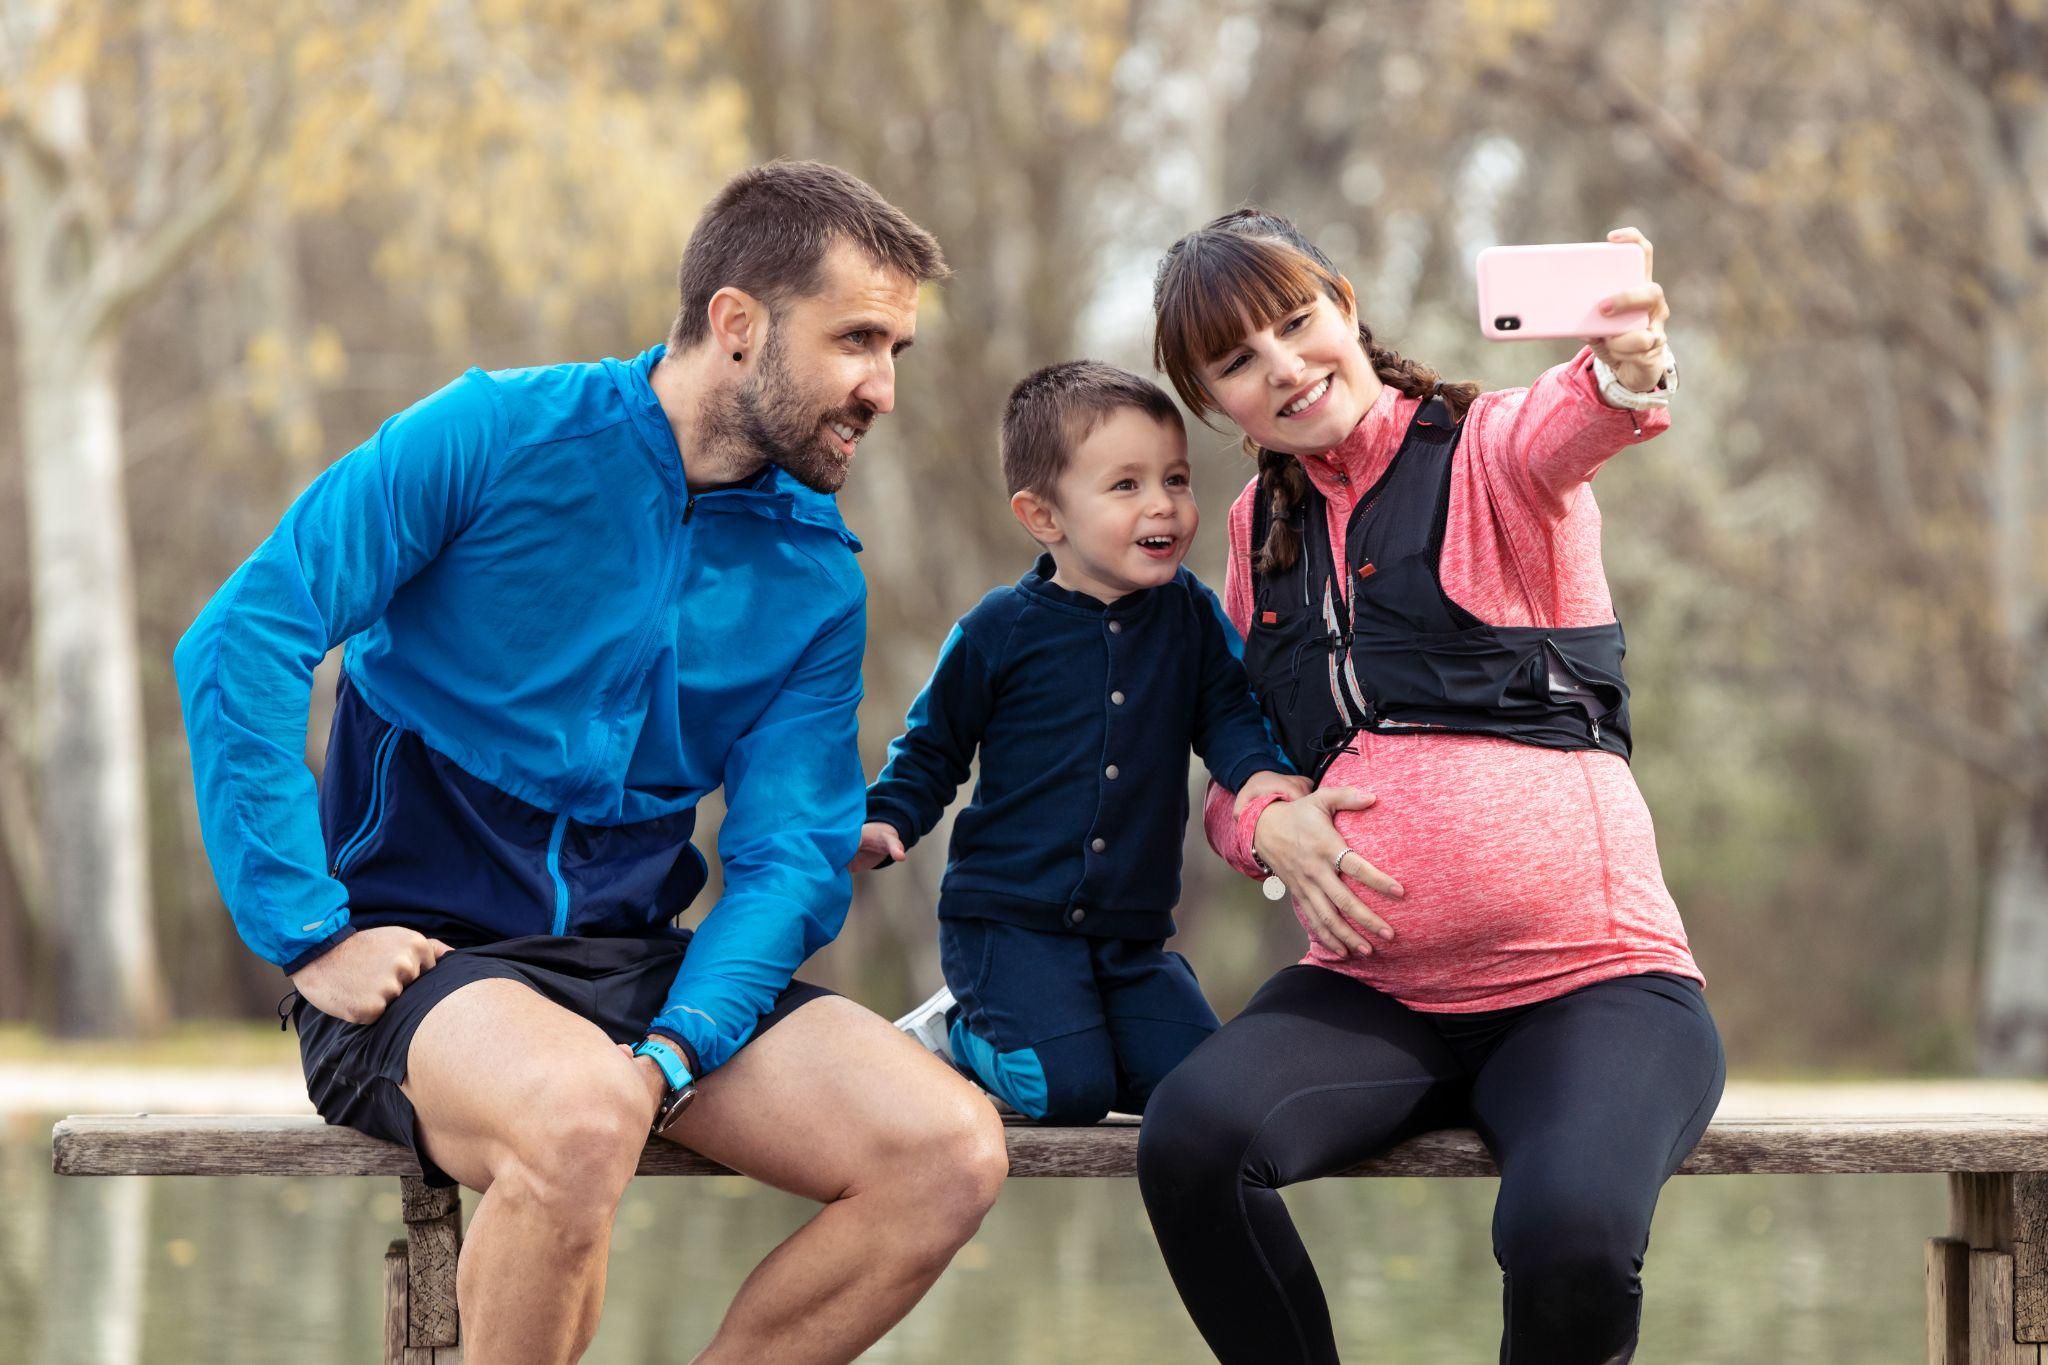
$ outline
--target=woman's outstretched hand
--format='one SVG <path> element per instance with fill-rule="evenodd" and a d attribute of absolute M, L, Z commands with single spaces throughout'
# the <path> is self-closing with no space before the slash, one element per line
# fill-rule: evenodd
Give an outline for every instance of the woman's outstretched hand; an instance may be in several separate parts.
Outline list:
<path fill-rule="evenodd" d="M 1393 928 L 1364 904 L 1347 884 L 1352 880 L 1394 900 L 1405 895 L 1399 883 L 1350 849 L 1334 825 L 1334 811 L 1367 809 L 1377 798 L 1351 788 L 1328 788 L 1298 800 L 1273 803 L 1259 817 L 1253 833 L 1253 849 L 1300 903 L 1311 935 L 1329 951 L 1348 956 L 1364 956 L 1373 952 L 1367 933 L 1392 941 Z M 1339 854 L 1343 854 L 1342 873 L 1337 870 Z"/>
<path fill-rule="evenodd" d="M 1608 298 L 1601 306 L 1603 315 L 1646 309 L 1649 315 L 1646 327 L 1610 337 L 1587 339 L 1595 354 L 1608 365 L 1623 386 L 1637 393 L 1653 391 L 1670 366 L 1665 340 L 1665 329 L 1670 310 L 1661 287 L 1650 278 L 1653 253 L 1652 244 L 1633 226 L 1610 231 L 1607 241 L 1634 243 L 1642 248 L 1645 260 L 1646 283 Z"/>

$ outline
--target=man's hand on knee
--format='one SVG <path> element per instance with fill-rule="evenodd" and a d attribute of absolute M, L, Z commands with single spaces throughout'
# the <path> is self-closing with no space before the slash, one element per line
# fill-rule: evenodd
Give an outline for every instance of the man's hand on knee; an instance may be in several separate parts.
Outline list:
<path fill-rule="evenodd" d="M 372 1024 L 409 984 L 451 951 L 450 945 L 401 926 L 385 926 L 358 931 L 290 977 L 293 986 L 308 1003 L 327 1015 L 359 1025 Z"/>

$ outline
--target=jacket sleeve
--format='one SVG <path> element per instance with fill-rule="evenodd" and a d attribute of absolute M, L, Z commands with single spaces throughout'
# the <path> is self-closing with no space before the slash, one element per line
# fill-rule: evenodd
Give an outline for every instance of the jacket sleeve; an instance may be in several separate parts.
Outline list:
<path fill-rule="evenodd" d="M 957 623 L 942 647 L 932 675 L 908 712 L 905 732 L 891 743 L 887 764 L 867 792 L 867 819 L 895 826 L 907 849 L 932 830 L 969 774 L 971 764 L 992 709 L 993 691 L 990 667 Z"/>
<path fill-rule="evenodd" d="M 1593 373 L 1591 347 L 1585 347 L 1572 359 L 1547 371 L 1525 390 L 1510 390 L 1484 396 L 1491 401 L 1475 406 L 1477 444 L 1483 456 L 1506 465 L 1522 499 L 1551 519 L 1561 516 L 1574 491 L 1592 479 L 1602 465 L 1627 446 L 1654 438 L 1670 425 L 1668 409 L 1630 411 L 1610 407 L 1601 399 Z"/>
<path fill-rule="evenodd" d="M 858 848 L 864 788 L 856 735 L 866 620 L 864 588 L 851 607 L 815 637 L 764 712 L 729 750 L 722 779 L 728 809 L 718 837 L 725 890 L 701 923 L 662 1009 L 649 1028 L 685 1046 L 698 1076 L 723 1065 L 747 1041 L 801 963 L 839 934 L 852 898 L 849 866 Z"/>
<path fill-rule="evenodd" d="M 1258 818 L 1276 797 L 1262 796 L 1241 813 L 1236 812 L 1234 792 L 1212 779 L 1204 803 L 1204 830 L 1213 850 L 1238 872 L 1257 879 L 1265 875 L 1252 857 L 1252 835 Z M 1236 638 L 1241 640 L 1252 614 L 1252 591 L 1249 571 L 1252 494 L 1256 481 L 1233 506 L 1229 517 L 1229 557 L 1225 583 L 1226 620 Z"/>
<path fill-rule="evenodd" d="M 1234 793 L 1257 771 L 1290 772 L 1292 766 L 1281 756 L 1268 731 L 1263 713 L 1254 699 L 1242 660 L 1243 639 L 1212 591 L 1191 576 L 1190 581 L 1199 619 L 1199 680 L 1193 746 L 1204 761 L 1215 782 Z"/>
<path fill-rule="evenodd" d="M 302 757 L 314 670 L 328 650 L 378 619 L 396 589 L 435 557 L 475 513 L 502 432 L 488 377 L 472 372 L 385 423 L 376 435 L 325 470 L 288 509 L 277 528 L 215 593 L 174 649 L 174 664 L 194 772 L 201 832 L 224 899 L 245 944 L 290 974 L 351 934 L 344 886 L 328 873 L 313 777 Z"/>

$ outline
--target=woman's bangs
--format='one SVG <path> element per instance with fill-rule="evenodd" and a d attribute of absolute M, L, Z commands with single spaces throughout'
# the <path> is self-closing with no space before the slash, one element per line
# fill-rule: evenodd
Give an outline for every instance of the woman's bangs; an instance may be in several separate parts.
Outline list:
<path fill-rule="evenodd" d="M 1169 376 L 1185 402 L 1199 414 L 1210 407 L 1195 371 L 1239 345 L 1247 335 L 1267 327 L 1335 287 L 1316 263 L 1283 243 L 1219 232 L 1201 234 L 1186 242 L 1167 274 L 1158 307 L 1155 363 Z"/>

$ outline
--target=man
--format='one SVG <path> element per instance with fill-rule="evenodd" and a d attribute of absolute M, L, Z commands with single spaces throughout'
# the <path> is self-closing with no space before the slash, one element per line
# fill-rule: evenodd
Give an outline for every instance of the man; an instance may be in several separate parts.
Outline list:
<path fill-rule="evenodd" d="M 652 1124 L 668 1139 L 826 1207 L 752 1272 L 700 1362 L 849 1361 L 907 1312 L 977 1227 L 1007 1169 L 999 1122 L 970 1086 L 878 1017 L 790 975 L 843 924 L 865 797 L 855 740 L 866 592 L 834 500 L 863 433 L 894 405 L 894 360 L 913 340 L 919 283 L 947 274 L 937 242 L 858 179 L 817 163 L 775 163 L 740 174 L 710 203 L 685 250 L 672 337 L 634 360 L 467 375 L 397 417 L 317 479 L 199 616 L 175 655 L 208 850 L 244 941 L 291 975 L 310 1095 L 327 1118 L 412 1147 L 429 1179 L 483 1190 L 458 1267 L 466 1357 L 488 1363 L 575 1360 L 596 1333 L 612 1217 Z M 299 754 L 315 664 L 348 640 L 320 803 Z M 697 801 L 721 785 L 729 807 L 718 838 L 725 889 L 693 937 L 670 924 L 706 882 L 705 861 L 689 843 Z"/>

